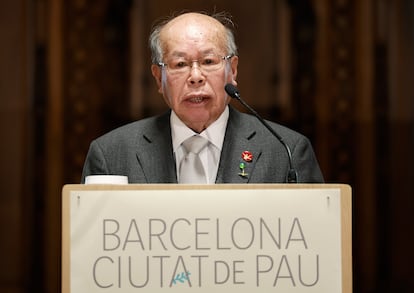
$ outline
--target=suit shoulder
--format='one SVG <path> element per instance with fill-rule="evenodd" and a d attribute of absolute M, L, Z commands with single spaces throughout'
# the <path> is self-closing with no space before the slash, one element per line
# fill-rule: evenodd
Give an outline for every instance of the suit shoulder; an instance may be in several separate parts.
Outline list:
<path fill-rule="evenodd" d="M 138 135 L 145 133 L 151 133 L 151 131 L 155 131 L 161 127 L 169 127 L 168 118 L 165 114 L 160 116 L 154 116 L 135 121 L 121 126 L 110 131 L 102 135 L 95 140 L 101 143 L 107 143 L 112 141 L 116 141 L 135 140 Z"/>
<path fill-rule="evenodd" d="M 274 131 L 284 139 L 291 141 L 296 141 L 302 139 L 306 139 L 307 141 L 307 137 L 297 131 L 276 122 L 268 120 L 265 120 Z M 256 131 L 267 136 L 271 132 L 260 122 L 258 118 L 250 114 L 244 113 L 240 113 L 240 120 L 242 124 L 251 126 Z"/>

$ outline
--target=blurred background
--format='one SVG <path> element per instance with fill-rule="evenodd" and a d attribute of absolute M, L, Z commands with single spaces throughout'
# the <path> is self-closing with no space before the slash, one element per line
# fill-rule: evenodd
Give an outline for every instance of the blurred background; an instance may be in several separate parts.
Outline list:
<path fill-rule="evenodd" d="M 354 292 L 414 292 L 414 186 L 414 0 L 261 0 L 253 1 L 223 0 L 168 0 L 2 0 L 0 5 L 0 134 L 3 138 L 0 144 L 0 292 L 60 292 L 61 190 L 64 184 L 79 183 L 84 159 L 91 140 L 113 128 L 131 121 L 163 112 L 166 108 L 150 73 L 150 59 L 147 40 L 152 24 L 161 17 L 181 10 L 227 11 L 233 15 L 240 57 L 238 82 L 241 94 L 248 103 L 266 118 L 286 125 L 305 134 L 311 139 L 327 183 L 349 183 L 353 189 L 353 270 Z"/>

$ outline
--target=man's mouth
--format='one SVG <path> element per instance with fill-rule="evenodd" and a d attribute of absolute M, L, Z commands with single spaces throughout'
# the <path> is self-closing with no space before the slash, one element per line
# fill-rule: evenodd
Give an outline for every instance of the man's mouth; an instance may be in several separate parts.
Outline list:
<path fill-rule="evenodd" d="M 205 96 L 194 96 L 196 97 L 192 97 L 186 100 L 189 102 L 194 103 L 200 103 L 207 99 L 207 97 Z"/>

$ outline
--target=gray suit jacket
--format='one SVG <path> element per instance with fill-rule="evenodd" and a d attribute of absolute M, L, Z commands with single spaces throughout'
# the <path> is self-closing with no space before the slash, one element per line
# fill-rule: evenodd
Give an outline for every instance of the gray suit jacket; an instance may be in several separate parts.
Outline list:
<path fill-rule="evenodd" d="M 177 183 L 175 161 L 172 147 L 170 121 L 169 122 L 170 112 L 163 115 L 149 118 L 134 122 L 114 130 L 93 141 L 90 146 L 84 166 L 82 177 L 82 183 L 87 175 L 124 175 L 128 176 L 129 183 Z M 229 117 L 219 165 L 216 183 L 284 183 L 289 165 L 286 149 L 254 116 L 242 113 L 230 107 Z M 323 183 L 323 178 L 312 147 L 308 139 L 301 134 L 275 123 L 269 122 L 276 132 L 281 136 L 291 149 L 293 161 L 293 167 L 298 171 L 298 181 L 302 183 Z M 241 156 L 244 151 L 250 151 L 253 155 L 252 162 L 244 162 Z M 245 170 L 246 176 L 239 176 L 241 162 L 245 163 Z"/>

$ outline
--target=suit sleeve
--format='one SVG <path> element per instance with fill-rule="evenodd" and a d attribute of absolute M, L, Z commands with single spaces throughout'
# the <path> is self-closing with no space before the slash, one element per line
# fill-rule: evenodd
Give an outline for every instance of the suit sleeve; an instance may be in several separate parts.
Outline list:
<path fill-rule="evenodd" d="M 85 181 L 85 177 L 91 175 L 108 175 L 108 170 L 104 154 L 101 148 L 97 142 L 98 141 L 93 141 L 90 146 L 85 161 L 82 174 L 81 183 L 83 184 Z"/>
<path fill-rule="evenodd" d="M 305 137 L 301 137 L 301 138 L 295 146 L 292 152 L 293 165 L 296 170 L 298 174 L 298 183 L 324 183 L 324 179 L 321 171 L 315 154 L 311 144 L 309 140 Z"/>

